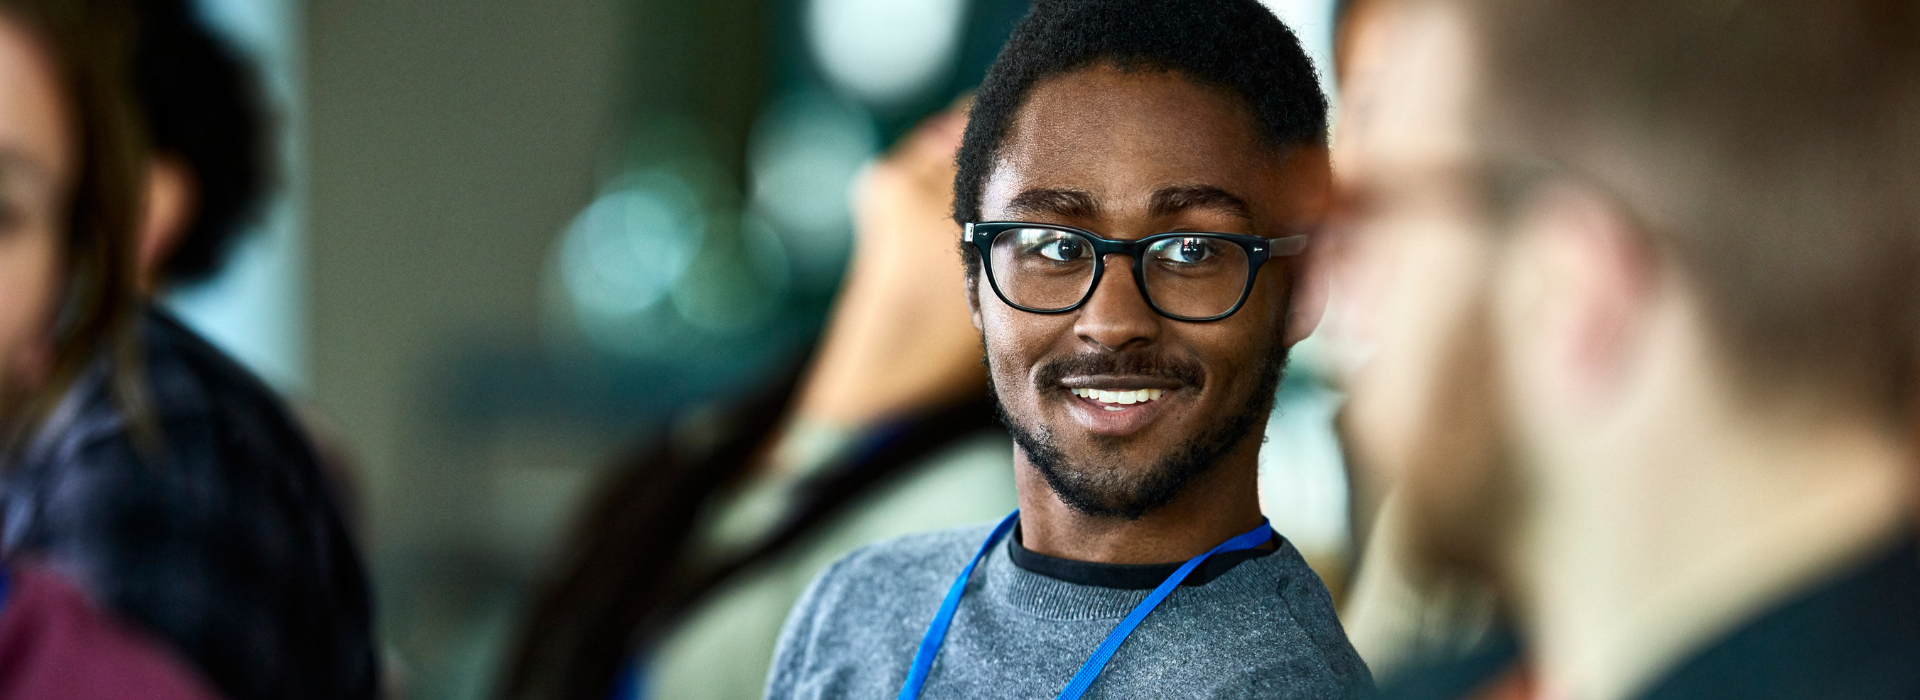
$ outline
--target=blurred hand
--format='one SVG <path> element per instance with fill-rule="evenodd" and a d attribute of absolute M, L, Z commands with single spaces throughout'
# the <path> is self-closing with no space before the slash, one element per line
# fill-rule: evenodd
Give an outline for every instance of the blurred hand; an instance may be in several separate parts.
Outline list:
<path fill-rule="evenodd" d="M 926 120 L 864 174 L 851 199 L 855 228 L 855 248 L 843 288 L 796 407 L 797 417 L 843 428 L 857 428 L 982 390 L 986 386 L 978 334 L 971 324 L 964 294 L 964 273 L 958 252 L 959 227 L 951 221 L 955 158 L 965 124 L 965 104 Z"/>

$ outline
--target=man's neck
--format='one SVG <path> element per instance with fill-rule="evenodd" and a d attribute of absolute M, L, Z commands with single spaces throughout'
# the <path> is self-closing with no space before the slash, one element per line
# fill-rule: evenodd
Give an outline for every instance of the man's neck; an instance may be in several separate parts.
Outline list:
<path fill-rule="evenodd" d="M 1261 520 L 1257 483 L 1258 440 L 1248 449 L 1237 449 L 1221 457 L 1222 462 L 1190 481 L 1174 501 L 1136 520 L 1088 515 L 1073 509 L 1059 499 L 1036 469 L 1016 450 L 1016 468 L 1021 514 L 1022 545 L 1030 551 L 1058 558 L 1108 564 L 1159 564 L 1185 561 L 1257 526 Z"/>
<path fill-rule="evenodd" d="M 1534 648 L 1546 696 L 1573 700 L 1615 700 L 1640 694 L 1681 662 L 1770 607 L 1826 578 L 1895 537 L 1906 520 L 1906 447 L 1868 430 L 1816 429 L 1804 424 L 1727 431 L 1723 425 L 1691 425 L 1638 440 L 1641 446 L 1595 455 L 1593 463 L 1567 471 L 1610 475 L 1543 486 L 1535 511 L 1511 556 L 1522 623 Z"/>

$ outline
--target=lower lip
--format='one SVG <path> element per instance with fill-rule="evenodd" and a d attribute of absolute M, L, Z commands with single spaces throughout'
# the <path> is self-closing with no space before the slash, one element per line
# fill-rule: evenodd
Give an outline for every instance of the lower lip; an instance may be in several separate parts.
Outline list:
<path fill-rule="evenodd" d="M 1075 420 L 1093 434 L 1111 437 L 1125 436 L 1141 431 L 1165 410 L 1165 404 L 1179 395 L 1177 391 L 1168 390 L 1157 400 L 1129 405 L 1108 404 L 1075 395 L 1068 391 L 1064 392 Z M 1121 410 L 1110 410 L 1110 406 Z"/>

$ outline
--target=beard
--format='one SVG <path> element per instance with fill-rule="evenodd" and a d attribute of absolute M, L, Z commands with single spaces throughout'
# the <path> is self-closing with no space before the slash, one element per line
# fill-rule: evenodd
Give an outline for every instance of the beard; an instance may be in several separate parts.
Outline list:
<path fill-rule="evenodd" d="M 1264 354 L 1259 381 L 1234 414 L 1212 424 L 1211 428 L 1164 451 L 1149 467 L 1136 473 L 1112 465 L 1118 450 L 1102 450 L 1110 460 L 1094 454 L 1078 461 L 1061 450 L 1047 426 L 1023 423 L 1007 410 L 989 367 L 989 389 L 993 396 L 996 414 L 1016 444 L 1059 499 L 1075 511 L 1095 517 L 1136 520 L 1171 503 L 1192 480 L 1210 471 L 1227 452 L 1237 447 L 1254 429 L 1263 429 L 1273 410 L 1289 349 L 1277 343 Z M 1038 387 L 1054 386 L 1064 377 L 1077 375 L 1132 374 L 1174 378 L 1197 391 L 1204 387 L 1204 375 L 1194 363 L 1150 356 L 1097 353 L 1054 360 L 1041 367 L 1034 377 Z"/>

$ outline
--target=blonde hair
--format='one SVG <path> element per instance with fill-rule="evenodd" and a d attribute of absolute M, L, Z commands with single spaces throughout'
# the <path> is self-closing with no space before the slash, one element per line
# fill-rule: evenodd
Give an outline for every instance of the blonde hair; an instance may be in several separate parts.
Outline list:
<path fill-rule="evenodd" d="M 1455 0 L 1465 8 L 1483 51 L 1485 74 L 1478 114 L 1491 155 L 1538 158 L 1600 185 L 1645 224 L 1653 247 L 1685 272 L 1707 303 L 1722 350 L 1751 392 L 1810 396 L 1903 425 L 1915 412 L 1920 363 L 1920 149 L 1920 3 L 1903 0 Z"/>

